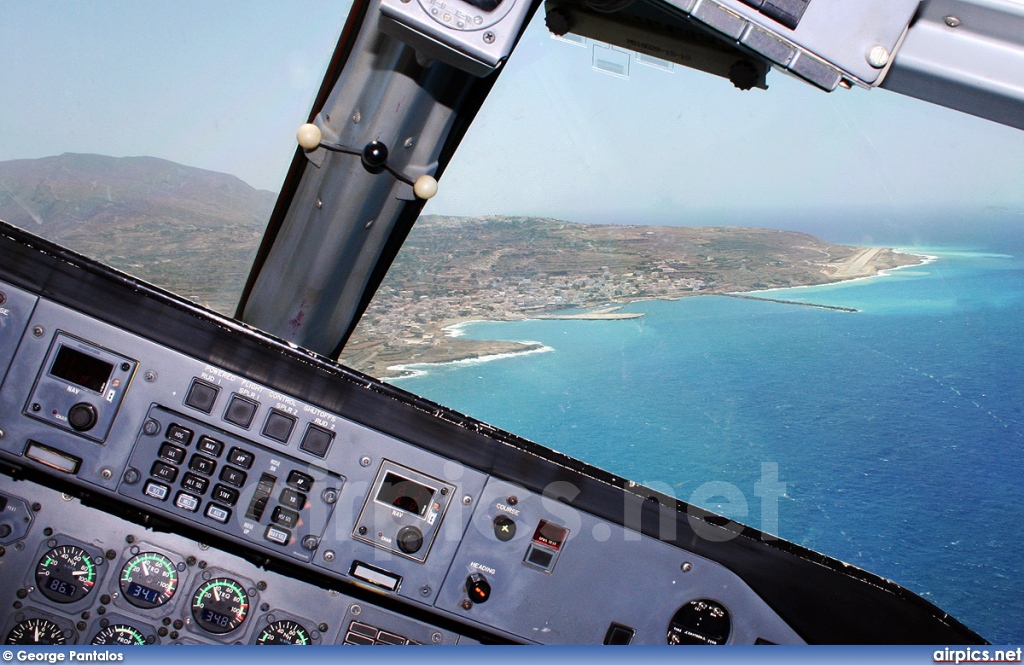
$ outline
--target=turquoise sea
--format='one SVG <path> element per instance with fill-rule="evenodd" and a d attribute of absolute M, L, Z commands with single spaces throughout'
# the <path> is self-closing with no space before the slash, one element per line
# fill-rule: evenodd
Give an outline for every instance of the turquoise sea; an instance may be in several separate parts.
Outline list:
<path fill-rule="evenodd" d="M 921 594 L 995 643 L 1024 643 L 1024 260 L 1018 255 L 946 247 L 907 250 L 935 256 L 934 262 L 878 277 L 828 286 L 774 291 L 763 296 L 856 308 L 856 313 L 711 296 L 631 303 L 623 311 L 644 312 L 643 318 L 620 321 L 536 321 L 467 324 L 459 330 L 472 338 L 540 341 L 552 350 L 490 361 L 430 366 L 424 375 L 395 381 L 402 387 L 547 446 L 887 577 Z M 755 488 L 764 464 L 777 465 L 778 479 L 786 486 L 776 520 L 764 521 Z"/>

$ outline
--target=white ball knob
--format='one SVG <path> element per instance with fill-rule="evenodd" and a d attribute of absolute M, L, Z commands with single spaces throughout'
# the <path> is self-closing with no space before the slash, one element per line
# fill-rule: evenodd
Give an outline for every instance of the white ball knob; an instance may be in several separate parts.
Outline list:
<path fill-rule="evenodd" d="M 418 177 L 414 184 L 414 193 L 419 199 L 428 200 L 435 196 L 438 190 L 438 182 L 434 177 L 425 174 Z"/>
<path fill-rule="evenodd" d="M 297 139 L 300 146 L 307 150 L 314 150 L 319 146 L 322 138 L 321 130 L 314 124 L 307 123 L 300 126 L 297 132 Z"/>

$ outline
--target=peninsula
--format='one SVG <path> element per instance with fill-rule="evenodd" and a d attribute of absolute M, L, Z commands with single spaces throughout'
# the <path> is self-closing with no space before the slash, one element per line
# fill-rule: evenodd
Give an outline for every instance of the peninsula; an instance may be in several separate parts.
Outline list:
<path fill-rule="evenodd" d="M 672 227 L 591 225 L 528 217 L 458 217 L 424 216 L 417 223 L 339 360 L 376 377 L 392 378 L 404 375 L 409 364 L 451 362 L 493 355 L 539 350 L 539 345 L 515 342 L 472 340 L 453 334 L 455 325 L 473 320 L 506 321 L 543 318 L 627 320 L 641 315 L 618 310 L 626 303 L 646 299 L 672 299 L 708 294 L 723 294 L 829 283 L 876 275 L 878 271 L 921 263 L 921 258 L 884 248 L 837 245 L 803 233 L 744 227 Z"/>

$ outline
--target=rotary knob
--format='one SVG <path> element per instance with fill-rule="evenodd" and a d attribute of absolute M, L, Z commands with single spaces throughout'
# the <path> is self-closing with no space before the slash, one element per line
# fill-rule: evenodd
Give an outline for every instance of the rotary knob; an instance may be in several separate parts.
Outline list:
<path fill-rule="evenodd" d="M 97 424 L 97 413 L 96 409 L 93 405 L 82 402 L 74 405 L 70 408 L 67 418 L 70 426 L 76 431 L 83 432 L 90 430 Z"/>
<path fill-rule="evenodd" d="M 479 573 L 473 573 L 467 577 L 465 586 L 469 599 L 473 602 L 478 604 L 486 602 L 489 598 L 491 593 L 491 587 L 485 576 Z"/>
<path fill-rule="evenodd" d="M 413 554 L 420 550 L 423 544 L 423 534 L 416 526 L 406 526 L 399 530 L 396 538 L 399 549 L 406 554 Z"/>

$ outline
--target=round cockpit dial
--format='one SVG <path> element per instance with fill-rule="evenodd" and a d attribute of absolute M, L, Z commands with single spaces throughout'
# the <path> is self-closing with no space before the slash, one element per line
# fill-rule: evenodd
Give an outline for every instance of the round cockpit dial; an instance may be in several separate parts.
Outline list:
<path fill-rule="evenodd" d="M 255 643 L 259 645 L 307 645 L 311 643 L 310 636 L 307 630 L 295 621 L 287 620 L 281 620 L 270 623 L 262 630 Z"/>
<path fill-rule="evenodd" d="M 716 645 L 725 644 L 731 632 L 731 622 L 728 610 L 721 604 L 713 600 L 701 599 L 691 601 L 679 609 L 670 621 L 667 637 L 668 645 Z"/>
<path fill-rule="evenodd" d="M 139 630 L 131 626 L 124 624 L 114 624 L 108 626 L 95 635 L 90 643 L 94 645 L 134 646 L 146 644 L 146 638 Z"/>
<path fill-rule="evenodd" d="M 55 623 L 47 619 L 39 618 L 25 620 L 16 625 L 8 634 L 5 641 L 6 645 L 66 645 L 66 638 L 60 627 Z"/>
<path fill-rule="evenodd" d="M 134 606 L 146 609 L 151 609 L 165 604 L 173 598 L 179 583 L 178 573 L 173 562 L 166 556 L 152 551 L 136 555 L 125 564 L 120 575 L 120 586 L 123 597 Z"/>
<path fill-rule="evenodd" d="M 90 593 L 97 580 L 97 573 L 95 561 L 83 548 L 70 545 L 62 545 L 49 550 L 40 560 L 37 566 L 35 575 L 37 586 L 44 596 L 55 602 L 64 604 L 76 602 Z"/>
<path fill-rule="evenodd" d="M 238 582 L 229 578 L 214 578 L 201 585 L 194 595 L 192 605 L 192 614 L 199 626 L 211 633 L 222 634 L 235 630 L 246 620 L 249 608 L 249 597 L 242 585 Z"/>

